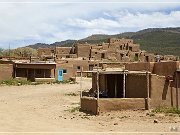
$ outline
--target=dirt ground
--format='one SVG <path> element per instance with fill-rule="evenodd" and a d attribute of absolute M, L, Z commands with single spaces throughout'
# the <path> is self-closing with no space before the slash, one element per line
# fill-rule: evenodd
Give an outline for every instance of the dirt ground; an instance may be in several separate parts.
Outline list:
<path fill-rule="evenodd" d="M 170 134 L 170 132 L 180 134 L 180 117 L 176 115 L 172 115 L 158 114 L 152 115 L 147 111 L 142 110 L 116 111 L 103 113 L 98 116 L 91 115 L 78 111 L 80 96 L 79 97 L 80 84 L 43 84 L 45 85 L 13 86 L 0 86 L 0 133 L 3 134 L 94 134 L 129 134 L 147 134 L 148 131 L 152 134 L 157 134 L 161 135 Z M 87 78 L 83 78 L 83 90 L 91 88 L 91 80 Z M 157 120 L 157 123 L 154 123 L 154 120 Z"/>

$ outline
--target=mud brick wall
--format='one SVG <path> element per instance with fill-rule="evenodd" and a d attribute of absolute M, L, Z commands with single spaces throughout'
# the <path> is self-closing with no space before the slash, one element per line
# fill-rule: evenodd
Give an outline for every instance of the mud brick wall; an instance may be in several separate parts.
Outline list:
<path fill-rule="evenodd" d="M 11 79 L 13 76 L 13 64 L 0 64 L 0 80 L 4 80 Z"/>

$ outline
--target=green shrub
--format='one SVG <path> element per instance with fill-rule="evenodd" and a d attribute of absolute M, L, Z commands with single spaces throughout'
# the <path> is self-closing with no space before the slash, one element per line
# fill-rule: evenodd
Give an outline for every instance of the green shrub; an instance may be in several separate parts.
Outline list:
<path fill-rule="evenodd" d="M 173 107 L 159 106 L 160 107 L 156 107 L 153 111 L 152 109 L 152 112 L 159 113 L 169 113 L 180 114 L 180 109 L 175 108 Z"/>
<path fill-rule="evenodd" d="M 8 80 L 4 80 L 0 81 L 0 85 L 4 85 L 2 84 L 9 85 L 13 85 L 17 86 L 24 85 L 30 85 L 31 83 L 31 81 L 24 80 L 10 79 Z"/>

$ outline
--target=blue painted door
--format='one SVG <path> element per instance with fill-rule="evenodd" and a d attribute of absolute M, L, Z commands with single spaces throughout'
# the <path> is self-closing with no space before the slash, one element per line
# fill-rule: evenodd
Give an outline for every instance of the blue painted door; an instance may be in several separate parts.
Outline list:
<path fill-rule="evenodd" d="M 63 70 L 62 69 L 58 69 L 58 81 L 63 81 Z"/>

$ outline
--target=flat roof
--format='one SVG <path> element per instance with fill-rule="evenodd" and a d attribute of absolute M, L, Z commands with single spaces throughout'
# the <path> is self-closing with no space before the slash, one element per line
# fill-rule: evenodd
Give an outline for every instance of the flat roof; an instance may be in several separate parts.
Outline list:
<path fill-rule="evenodd" d="M 152 72 L 144 71 L 128 71 L 124 70 L 126 71 L 100 71 L 99 74 L 124 74 L 124 72 L 127 74 L 143 74 L 150 73 Z"/>
<path fill-rule="evenodd" d="M 15 62 L 15 64 L 19 64 L 30 65 L 55 65 L 57 63 L 54 62 L 46 63 L 34 62 L 30 63 L 22 62 Z"/>
<path fill-rule="evenodd" d="M 124 74 L 125 71 L 126 73 L 127 74 L 141 74 L 152 73 L 148 71 L 130 71 L 126 70 L 122 71 L 117 70 L 119 71 L 100 71 L 99 70 L 99 74 Z M 82 73 L 97 73 L 98 71 L 96 70 L 97 71 L 93 70 L 91 71 L 82 71 Z M 81 71 L 77 71 L 77 73 L 81 73 Z"/>

